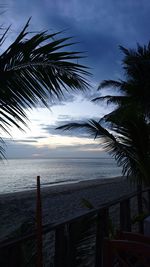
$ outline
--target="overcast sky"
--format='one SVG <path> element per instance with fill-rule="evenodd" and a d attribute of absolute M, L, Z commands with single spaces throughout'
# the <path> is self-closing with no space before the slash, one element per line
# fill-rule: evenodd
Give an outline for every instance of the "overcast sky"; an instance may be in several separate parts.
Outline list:
<path fill-rule="evenodd" d="M 75 120 L 85 120 L 92 118 L 99 118 L 112 109 L 107 107 L 106 104 L 96 105 L 89 101 L 95 96 L 98 84 L 104 79 L 115 79 L 122 78 L 121 61 L 122 56 L 119 50 L 119 45 L 131 48 L 135 47 L 137 43 L 143 44 L 147 44 L 150 39 L 149 23 L 150 5 L 150 0 L 128 0 L 124 1 L 120 0 L 67 0 L 57 0 L 53 1 L 47 0 L 10 0 L 1 2 L 1 3 L 6 12 L 1 17 L 1 22 L 8 25 L 11 24 L 11 36 L 6 42 L 7 46 L 16 36 L 31 15 L 30 30 L 47 30 L 51 33 L 56 31 L 65 30 L 64 36 L 73 36 L 75 42 L 80 42 L 74 46 L 74 50 L 81 51 L 86 51 L 87 58 L 80 62 L 90 67 L 93 75 L 90 80 L 91 86 L 91 91 L 77 96 L 71 93 L 66 96 L 66 100 L 61 103 L 57 103 L 51 107 L 51 111 L 44 108 L 40 108 L 28 112 L 29 122 L 29 129 L 26 129 L 26 133 L 19 132 L 14 127 L 11 132 L 12 138 L 7 140 L 6 157 L 31 157 L 35 158 L 56 157 L 98 157 L 102 155 L 101 146 L 96 142 L 83 133 L 82 135 L 76 132 L 72 133 L 63 133 L 55 130 L 56 126 Z"/>

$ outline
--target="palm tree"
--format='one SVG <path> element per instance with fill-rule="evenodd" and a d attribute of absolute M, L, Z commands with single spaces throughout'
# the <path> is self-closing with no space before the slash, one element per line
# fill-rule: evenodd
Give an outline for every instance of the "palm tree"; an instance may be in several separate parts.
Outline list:
<path fill-rule="evenodd" d="M 149 175 L 150 171 L 150 126 L 141 119 L 135 120 L 135 117 L 134 120 L 128 120 L 122 125 L 121 123 L 115 124 L 116 123 L 111 124 L 111 129 L 107 128 L 107 129 L 102 126 L 100 122 L 93 120 L 83 123 L 71 123 L 59 127 L 56 129 L 70 130 L 77 129 L 83 129 L 92 136 L 96 139 L 100 139 L 100 143 L 106 151 L 112 155 L 116 159 L 118 166 L 122 166 L 122 174 L 130 178 L 134 181 L 139 183 L 143 182 L 148 186 L 150 183 Z"/>
<path fill-rule="evenodd" d="M 27 31 L 30 19 L 29 19 L 27 23 L 16 39 L 0 56 L 0 99 L 1 121 L 0 127 L 2 132 L 10 133 L 10 127 L 13 125 L 21 129 L 20 123 L 26 125 L 27 121 L 26 109 L 35 107 L 40 103 L 48 107 L 49 102 L 57 98 L 59 100 L 64 96 L 64 91 L 75 90 L 85 90 L 88 86 L 88 82 L 85 77 L 89 74 L 86 67 L 75 62 L 74 61 L 82 58 L 82 54 L 78 52 L 70 51 L 70 47 L 73 43 L 70 42 L 70 38 L 56 38 L 62 32 L 58 32 L 53 34 L 48 34 L 46 31 L 35 34 L 31 37 Z M 9 27 L 4 33 L 0 39 L 0 47 L 4 43 L 9 30 Z M 3 140 L 0 138 L 0 156 L 3 156 Z M 64 50 L 69 46 L 69 51 Z"/>
<path fill-rule="evenodd" d="M 84 129 L 95 138 L 100 138 L 106 151 L 108 151 L 117 161 L 118 165 L 123 167 L 122 171 L 123 175 L 126 175 L 139 183 L 143 182 L 148 185 L 150 185 L 150 180 L 149 176 L 150 170 L 150 126 L 149 122 L 150 112 L 150 94 L 149 90 L 150 84 L 150 45 L 142 47 L 138 45 L 136 50 L 131 50 L 121 47 L 121 49 L 124 53 L 123 66 L 125 73 L 126 81 L 121 80 L 117 81 L 111 80 L 106 80 L 101 83 L 98 89 L 99 90 L 103 88 L 109 87 L 117 88 L 121 95 L 112 95 L 114 96 L 107 95 L 103 97 L 98 97 L 93 100 L 94 102 L 106 100 L 108 104 L 112 103 L 116 105 L 116 108 L 110 113 L 106 115 L 98 121 L 93 120 L 83 123 L 71 123 L 59 127 L 56 129 L 71 130 L 78 128 Z"/>
<path fill-rule="evenodd" d="M 148 45 L 143 47 L 138 44 L 136 49 L 127 49 L 121 46 L 120 47 L 121 51 L 124 53 L 124 57 L 122 63 L 123 68 L 124 72 L 125 80 L 105 80 L 100 83 L 98 90 L 106 88 L 110 88 L 117 89 L 120 93 L 120 95 L 107 95 L 103 97 L 98 97 L 92 100 L 94 101 L 101 101 L 106 100 L 108 104 L 112 103 L 117 104 L 117 108 L 120 107 L 124 109 L 128 108 L 129 105 L 133 106 L 134 104 L 138 108 L 138 112 L 142 112 L 145 115 L 150 116 L 150 93 L 149 89 L 150 85 L 150 75 L 149 77 L 150 69 L 150 42 Z"/>

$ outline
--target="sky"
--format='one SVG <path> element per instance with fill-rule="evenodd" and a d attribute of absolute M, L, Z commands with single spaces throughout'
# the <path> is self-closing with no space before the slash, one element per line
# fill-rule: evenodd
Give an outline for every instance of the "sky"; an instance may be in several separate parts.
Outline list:
<path fill-rule="evenodd" d="M 57 0 L 53 1 L 47 0 L 10 0 L 4 1 L 0 0 L 0 7 L 6 11 L 1 15 L 0 22 L 7 26 L 11 24 L 11 33 L 5 43 L 6 46 L 14 40 L 16 36 L 26 23 L 29 17 L 32 17 L 30 24 L 30 29 L 34 31 L 47 30 L 51 33 L 64 30 L 64 37 L 72 37 L 77 44 L 74 45 L 73 50 L 85 52 L 86 58 L 78 62 L 89 67 L 92 74 L 90 78 L 90 89 L 87 93 L 74 94 L 70 91 L 62 102 L 55 103 L 48 109 L 41 107 L 31 110 L 27 110 L 29 121 L 24 133 L 14 128 L 11 129 L 11 136 L 4 136 L 6 143 L 6 158 L 31 158 L 76 157 L 97 157 L 106 156 L 100 143 L 92 139 L 84 133 L 79 133 L 76 131 L 71 133 L 55 130 L 56 127 L 71 121 L 87 120 L 93 118 L 97 119 L 111 111 L 113 107 L 108 107 L 105 102 L 98 105 L 91 102 L 92 98 L 100 94 L 97 90 L 99 83 L 105 79 L 116 79 L 123 78 L 122 74 L 121 63 L 122 55 L 119 49 L 119 44 L 129 48 L 135 48 L 138 43 L 143 44 L 147 44 L 150 39 L 149 23 L 150 5 L 150 0 L 128 0 L 124 1 L 118 0 Z M 107 92 L 114 94 L 111 89 Z"/>

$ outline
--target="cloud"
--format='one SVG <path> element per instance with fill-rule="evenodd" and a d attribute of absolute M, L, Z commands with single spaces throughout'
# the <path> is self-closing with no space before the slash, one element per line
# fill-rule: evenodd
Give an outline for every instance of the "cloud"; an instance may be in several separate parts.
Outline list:
<path fill-rule="evenodd" d="M 56 98 L 58 97 L 53 96 L 52 99 L 50 96 L 49 101 L 49 107 L 51 108 L 58 105 L 61 106 L 67 104 L 65 103 L 73 102 L 76 98 L 76 94 L 72 92 L 69 92 L 65 90 L 63 90 L 63 97 L 62 95 L 61 99 Z M 43 104 L 43 108 L 45 107 Z"/>
<path fill-rule="evenodd" d="M 51 136 L 67 136 L 72 137 L 89 138 L 89 139 L 92 138 L 93 140 L 93 136 L 91 136 L 84 130 L 86 129 L 75 129 L 70 131 L 66 131 L 55 129 L 60 126 L 65 125 L 72 122 L 78 123 L 87 122 L 90 120 L 84 117 L 82 117 L 78 118 L 78 119 L 68 115 L 64 115 L 66 116 L 59 116 L 58 119 L 55 124 L 51 125 L 42 125 L 42 129 L 46 131 Z M 92 117 L 97 121 L 100 119 L 97 117 Z"/>
<path fill-rule="evenodd" d="M 40 120 L 34 117 L 33 121 L 40 125 L 43 131 L 42 133 L 38 128 L 34 129 L 34 134 L 26 139 L 21 138 L 8 145 L 8 155 L 23 155 L 28 156 L 32 155 L 50 156 L 50 148 L 44 146 L 40 148 L 36 146 L 38 142 L 43 142 L 49 133 L 51 139 L 64 137 L 66 136 L 74 138 L 79 137 L 83 140 L 86 137 L 88 142 L 87 134 L 81 131 L 64 132 L 56 131 L 55 128 L 70 121 L 85 121 L 89 118 L 95 118 L 97 121 L 106 111 L 110 111 L 104 103 L 100 103 L 96 117 L 92 111 L 96 108 L 90 104 L 85 104 L 84 100 L 88 100 L 99 96 L 100 92 L 96 91 L 97 85 L 104 79 L 115 79 L 122 78 L 122 68 L 121 63 L 122 55 L 118 49 L 118 45 L 122 45 L 133 48 L 135 47 L 137 42 L 145 44 L 150 40 L 149 25 L 150 1 L 146 0 L 141 1 L 137 0 L 128 0 L 124 1 L 116 0 L 95 0 L 91 1 L 87 0 L 57 0 L 53 1 L 45 0 L 42 1 L 38 0 L 27 1 L 14 0 L 7 0 L 7 10 L 1 17 L 1 23 L 8 25 L 12 24 L 11 35 L 9 33 L 6 46 L 13 40 L 23 27 L 30 16 L 32 16 L 29 31 L 39 31 L 48 29 L 50 33 L 62 30 L 65 31 L 60 35 L 63 37 L 73 36 L 72 42 L 80 42 L 67 49 L 75 51 L 85 51 L 86 58 L 78 60 L 78 63 L 91 67 L 91 71 L 94 75 L 91 79 L 91 90 L 86 92 L 82 96 L 82 101 L 83 107 L 79 106 L 79 101 L 71 114 L 70 112 L 62 113 L 63 108 L 66 104 L 75 102 L 75 93 L 64 93 L 64 99 L 61 103 L 56 99 L 50 102 L 50 106 L 56 113 L 56 109 L 62 114 L 57 118 L 55 116 L 55 122 L 49 124 L 41 114 L 39 114 Z M 67 153 L 84 153 L 83 149 L 90 149 L 85 143 L 80 146 L 82 152 L 74 143 L 74 151 L 72 147 L 58 145 L 60 149 L 51 147 L 52 155 L 68 155 Z M 45 114 L 44 108 L 40 113 Z M 85 110 L 87 113 L 87 118 L 85 115 Z M 111 95 L 111 90 L 108 91 Z M 45 115 L 46 118 L 50 115 Z M 93 146 L 91 143 L 91 149 Z"/>
<path fill-rule="evenodd" d="M 9 22 L 13 25 L 13 31 L 18 31 L 22 27 L 29 16 L 32 16 L 31 25 L 31 30 L 43 30 L 47 29 L 54 32 L 55 31 L 67 29 L 65 36 L 75 36 L 74 40 L 81 42 L 72 49 L 87 51 L 88 57 L 87 59 L 81 61 L 92 67 L 95 79 L 99 81 L 107 77 L 110 78 L 116 77 L 116 73 L 121 73 L 119 64 L 121 57 L 121 55 L 118 49 L 118 45 L 135 46 L 137 42 L 146 42 L 150 39 L 149 30 L 149 20 L 150 2 L 147 0 L 139 1 L 135 0 L 131 1 L 131 0 L 122 1 L 118 0 L 114 1 L 110 0 L 100 1 L 96 0 L 92 1 L 82 0 L 72 0 L 68 1 L 60 0 L 53 1 L 43 0 L 41 4 L 41 0 L 23 1 L 15 0 L 17 1 L 8 1 L 8 10 L 3 16 L 5 19 L 8 13 Z"/>
<path fill-rule="evenodd" d="M 34 139 L 30 139 L 26 138 L 28 139 L 18 139 L 14 141 L 17 143 L 36 143 L 38 141 Z"/>
<path fill-rule="evenodd" d="M 93 145 L 89 144 L 80 144 L 71 146 L 67 146 L 63 145 L 64 146 L 53 147 L 49 148 L 46 144 L 46 146 L 39 147 L 27 144 L 16 143 L 15 141 L 13 142 L 7 142 L 7 146 L 6 155 L 7 158 L 46 158 L 65 157 L 87 157 L 88 154 L 88 157 L 100 157 L 104 155 L 103 153 L 104 153 L 101 147 L 97 144 Z"/>
<path fill-rule="evenodd" d="M 40 140 L 38 139 L 44 139 L 46 137 L 44 136 L 34 136 L 34 139 Z"/>
<path fill-rule="evenodd" d="M 87 138 L 91 139 L 90 138 L 94 139 L 93 138 L 92 136 L 91 138 L 89 134 L 85 132 L 85 130 L 78 129 L 70 131 L 65 131 L 56 129 L 55 125 L 54 127 L 50 126 L 45 126 L 45 128 L 44 128 L 50 135 L 57 136 L 63 136 L 74 137 Z M 59 125 L 61 126 L 66 124 L 65 120 L 64 123 L 62 122 L 63 123 Z"/>
<path fill-rule="evenodd" d="M 6 13 L 1 18 L 1 22 L 5 23 L 12 24 L 12 32 L 11 37 L 9 34 L 9 43 L 21 29 L 24 25 L 29 17 L 32 16 L 32 19 L 30 23 L 30 30 L 33 31 L 45 30 L 46 28 L 50 32 L 65 30 L 61 36 L 64 37 L 73 36 L 73 42 L 80 42 L 67 49 L 81 51 L 86 51 L 86 58 L 77 61 L 90 67 L 94 76 L 92 81 L 97 84 L 104 79 L 116 79 L 121 78 L 122 74 L 121 64 L 122 54 L 118 48 L 119 45 L 123 45 L 131 48 L 135 47 L 137 42 L 144 44 L 148 43 L 150 38 L 149 29 L 149 20 L 150 2 L 147 0 L 140 1 L 134 0 L 119 1 L 105 0 L 98 1 L 98 0 L 89 1 L 85 0 L 69 0 L 71 1 L 59 0 L 54 1 L 44 0 L 20 1 L 18 0 L 14 1 L 8 0 Z M 61 105 L 65 105 L 65 101 L 70 102 L 74 101 L 74 95 L 69 93 L 61 103 Z M 51 107 L 60 104 L 56 99 L 50 102 Z"/>

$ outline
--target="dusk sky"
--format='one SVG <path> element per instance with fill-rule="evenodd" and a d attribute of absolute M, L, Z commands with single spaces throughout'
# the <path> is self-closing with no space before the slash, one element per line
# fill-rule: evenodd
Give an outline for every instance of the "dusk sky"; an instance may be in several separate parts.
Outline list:
<path fill-rule="evenodd" d="M 73 46 L 73 50 L 81 51 L 85 51 L 86 59 L 82 59 L 79 63 L 90 67 L 92 75 L 89 79 L 91 86 L 91 90 L 85 93 L 67 94 L 64 101 L 60 103 L 55 103 L 50 110 L 43 108 L 34 109 L 27 112 L 30 122 L 28 123 L 29 129 L 25 129 L 27 132 L 19 132 L 16 128 L 11 129 L 11 137 L 5 136 L 7 145 L 6 150 L 6 157 L 28 157 L 37 158 L 60 157 L 99 157 L 103 155 L 102 149 L 98 142 L 94 141 L 85 134 L 73 133 L 63 133 L 54 129 L 58 126 L 64 124 L 70 121 L 85 120 L 92 118 L 99 118 L 110 111 L 111 107 L 108 109 L 107 105 L 102 103 L 98 105 L 91 103 L 90 100 L 96 95 L 96 91 L 99 84 L 103 79 L 117 79 L 122 78 L 121 61 L 122 55 L 118 47 L 122 45 L 128 48 L 135 48 L 137 43 L 143 44 L 147 44 L 150 39 L 149 23 L 150 5 L 150 0 L 128 0 L 124 1 L 118 0 L 95 0 L 91 1 L 87 0 L 57 0 L 53 1 L 45 0 L 17 0 L 1 1 L 2 8 L 6 11 L 1 16 L 1 23 L 7 26 L 11 24 L 11 33 L 5 44 L 6 47 L 16 36 L 31 16 L 30 29 L 32 31 L 48 30 L 50 33 L 64 30 L 64 37 L 73 36 L 73 40 L 78 43 Z M 110 89 L 109 93 L 112 93 Z"/>

